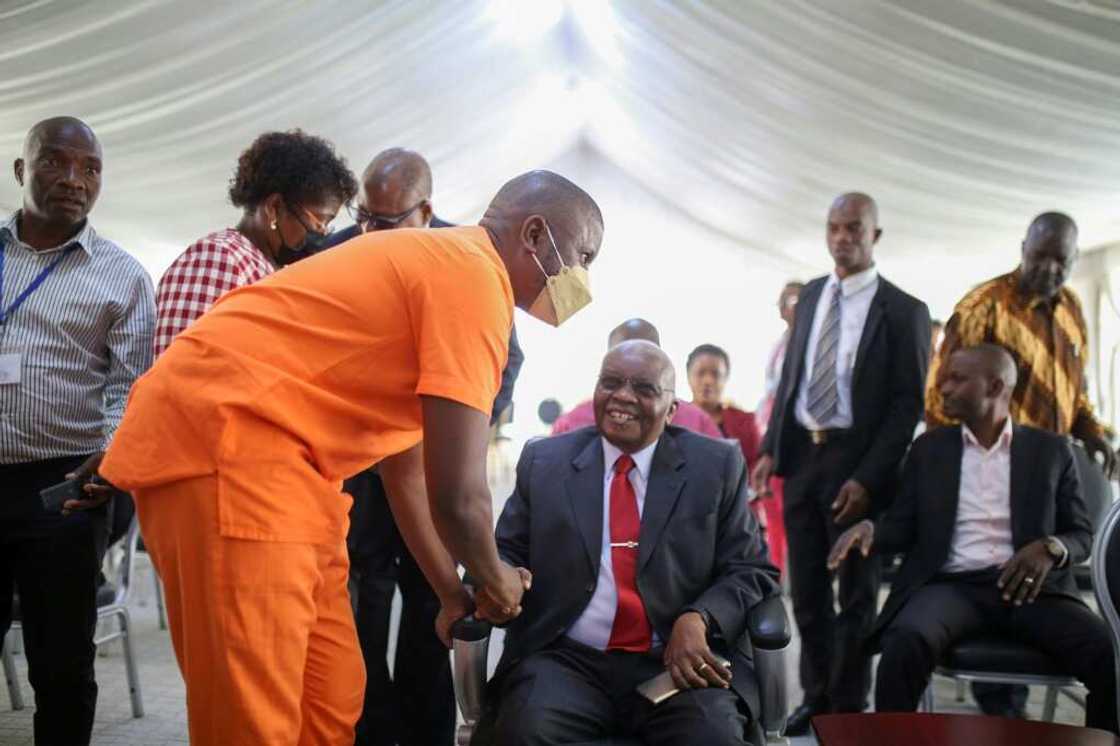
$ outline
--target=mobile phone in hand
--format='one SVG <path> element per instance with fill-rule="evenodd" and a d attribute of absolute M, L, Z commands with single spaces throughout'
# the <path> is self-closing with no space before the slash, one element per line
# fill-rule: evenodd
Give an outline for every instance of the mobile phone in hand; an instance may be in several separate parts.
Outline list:
<path fill-rule="evenodd" d="M 635 690 L 642 696 L 655 705 L 659 704 L 676 694 L 680 691 L 673 680 L 671 675 L 667 670 L 656 676 L 638 685 Z M 716 655 L 716 660 L 727 670 L 731 669 L 731 662 Z"/>
<path fill-rule="evenodd" d="M 49 513 L 60 513 L 65 503 L 70 500 L 79 500 L 84 498 L 83 487 L 84 481 L 80 479 L 70 479 L 40 491 L 40 496 L 45 510 Z"/>

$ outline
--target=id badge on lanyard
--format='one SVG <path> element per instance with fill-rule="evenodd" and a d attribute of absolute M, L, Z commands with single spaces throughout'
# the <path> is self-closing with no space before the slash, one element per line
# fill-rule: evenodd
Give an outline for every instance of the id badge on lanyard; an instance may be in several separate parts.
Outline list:
<path fill-rule="evenodd" d="M 7 324 L 14 313 L 43 283 L 47 278 L 69 254 L 80 247 L 75 243 L 60 252 L 59 256 L 40 272 L 18 296 L 6 307 L 0 306 L 0 385 L 15 385 L 20 383 L 22 367 L 23 355 L 20 350 L 5 345 L 7 334 Z M 0 249 L 0 302 L 2 304 L 5 261 L 7 246 Z"/>

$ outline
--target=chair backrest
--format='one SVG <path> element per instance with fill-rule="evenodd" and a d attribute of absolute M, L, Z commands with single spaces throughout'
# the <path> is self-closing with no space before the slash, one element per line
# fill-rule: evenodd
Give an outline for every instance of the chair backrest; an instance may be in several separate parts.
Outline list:
<path fill-rule="evenodd" d="M 1109 507 L 1113 502 L 1113 494 L 1112 485 L 1100 467 L 1080 444 L 1073 442 L 1072 447 L 1084 498 L 1091 522 L 1095 531 L 1099 528 Z"/>
<path fill-rule="evenodd" d="M 1101 613 L 1107 622 L 1112 636 L 1118 691 L 1120 691 L 1120 501 L 1112 505 L 1095 536 L 1091 562 L 1094 590 Z M 1120 693 L 1117 704 L 1120 708 Z"/>

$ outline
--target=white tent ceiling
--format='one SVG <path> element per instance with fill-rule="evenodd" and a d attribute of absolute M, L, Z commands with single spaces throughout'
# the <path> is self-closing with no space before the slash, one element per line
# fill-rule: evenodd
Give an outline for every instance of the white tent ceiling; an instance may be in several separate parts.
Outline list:
<path fill-rule="evenodd" d="M 181 243 L 227 219 L 223 190 L 238 152 L 264 129 L 299 126 L 335 141 L 357 170 L 384 145 L 405 144 L 430 155 L 441 209 L 450 217 L 469 218 L 506 176 L 551 162 L 581 141 L 620 167 L 677 210 L 747 249 L 818 261 L 823 208 L 837 191 L 858 187 L 877 195 L 898 253 L 969 255 L 1013 244 L 1031 213 L 1057 206 L 1080 220 L 1086 246 L 1120 237 L 1120 10 L 1109 0 L 999 3 L 962 1 L 604 2 L 597 0 L 508 0 L 492 2 L 217 2 L 6 0 L 0 8 L 0 151 L 12 158 L 29 124 L 64 111 L 87 118 L 105 143 L 108 175 L 98 221 L 152 242 L 129 247 L 141 254 Z M 16 185 L 5 178 L 0 203 L 17 203 Z"/>
<path fill-rule="evenodd" d="M 773 287 L 783 275 L 827 267 L 822 238 L 825 206 L 841 190 L 862 189 L 878 197 L 886 233 L 878 255 L 886 270 L 943 314 L 963 288 L 1012 263 L 1028 218 L 1044 209 L 1066 209 L 1081 223 L 1083 247 L 1120 238 L 1120 10 L 1113 0 L 931 1 L 814 0 L 682 2 L 646 0 L 508 0 L 436 2 L 133 0 L 0 0 L 0 154 L 14 160 L 27 128 L 40 118 L 68 112 L 86 119 L 100 135 L 106 155 L 105 184 L 94 222 L 158 273 L 189 240 L 236 219 L 224 193 L 238 153 L 262 130 L 298 127 L 333 140 L 357 171 L 384 146 L 403 145 L 426 153 L 434 168 L 437 212 L 452 220 L 473 219 L 503 180 L 530 167 L 571 165 L 602 190 L 608 233 L 601 276 L 625 281 L 633 261 L 709 262 L 725 288 L 742 287 L 744 299 L 718 310 L 735 321 L 767 314 L 759 335 L 773 333 Z M 662 298 L 678 289 L 671 271 L 659 280 L 642 277 L 646 296 Z M 19 190 L 11 177 L 0 180 L 0 206 L 17 207 Z M 600 325 L 632 309 L 621 301 L 604 310 Z M 695 298 L 704 300 L 703 279 L 696 279 Z M 614 299 L 634 297 L 611 287 Z"/>

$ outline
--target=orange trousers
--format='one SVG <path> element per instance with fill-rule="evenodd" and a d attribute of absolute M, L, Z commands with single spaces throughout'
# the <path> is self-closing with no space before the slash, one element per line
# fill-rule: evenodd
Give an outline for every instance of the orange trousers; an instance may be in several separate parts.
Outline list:
<path fill-rule="evenodd" d="M 331 546 L 228 538 L 218 535 L 217 479 L 205 476 L 136 491 L 135 497 L 143 538 L 164 585 L 172 642 L 186 686 L 190 742 L 195 746 L 352 746 L 365 690 L 365 674 L 347 588 L 348 558 L 343 537 Z"/>

